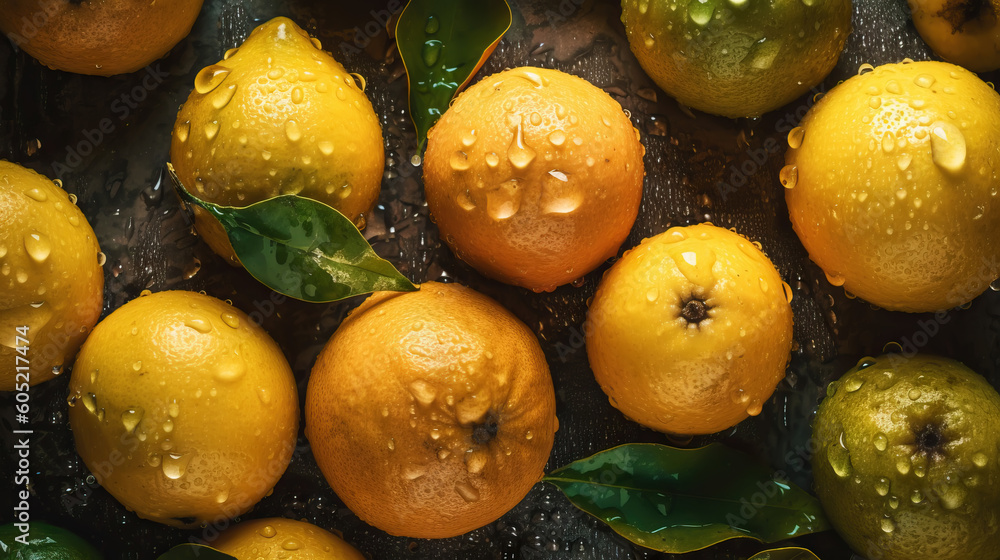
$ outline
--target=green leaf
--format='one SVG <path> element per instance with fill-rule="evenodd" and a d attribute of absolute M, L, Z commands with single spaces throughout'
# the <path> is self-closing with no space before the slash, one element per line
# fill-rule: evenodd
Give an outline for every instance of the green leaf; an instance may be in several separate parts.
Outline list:
<path fill-rule="evenodd" d="M 814 553 L 804 548 L 791 547 L 761 551 L 747 560 L 820 560 Z"/>
<path fill-rule="evenodd" d="M 747 455 L 717 443 L 702 448 L 687 450 L 652 444 L 631 444 L 613 448 L 555 470 L 543 479 L 560 488 L 574 505 L 608 524 L 613 530 L 636 544 L 668 553 L 683 553 L 701 549 L 731 538 L 747 537 L 770 543 L 830 528 L 817 499 L 784 479 L 782 473 L 773 473 Z"/>
<path fill-rule="evenodd" d="M 511 11 L 505 0 L 410 0 L 399 17 L 396 28 L 397 45 L 409 79 L 409 105 L 421 150 L 425 144 L 427 132 L 447 109 L 451 100 L 469 81 L 490 55 L 511 24 Z"/>
<path fill-rule="evenodd" d="M 206 546 L 194 544 L 182 544 L 171 549 L 167 552 L 159 557 L 158 560 L 237 560 L 236 558 Z"/>
<path fill-rule="evenodd" d="M 168 171 L 182 199 L 207 211 L 222 224 L 241 263 L 252 276 L 275 291 L 294 298 L 311 302 L 328 302 L 377 291 L 416 291 L 416 287 L 388 262 L 377 255 L 357 228 L 350 220 L 332 207 L 314 200 L 294 195 L 283 195 L 244 207 L 228 207 L 205 202 L 192 195 L 178 179 L 172 165 L 168 164 Z"/>

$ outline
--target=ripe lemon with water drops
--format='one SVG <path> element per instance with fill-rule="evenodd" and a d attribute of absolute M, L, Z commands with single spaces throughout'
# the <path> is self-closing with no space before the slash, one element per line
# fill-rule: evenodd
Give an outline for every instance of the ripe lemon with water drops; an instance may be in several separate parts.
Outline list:
<path fill-rule="evenodd" d="M 833 89 L 809 111 L 800 126 L 789 133 L 786 165 L 780 172 L 793 227 L 811 257 L 825 272 L 831 283 L 886 309 L 916 312 L 947 309 L 970 302 L 1000 276 L 1000 259 L 994 247 L 1000 229 L 1000 95 L 969 71 L 947 63 L 928 61 L 862 67 L 861 73 Z"/>
<path fill-rule="evenodd" d="M 140 297 L 125 304 L 99 323 L 82 347 L 69 386 L 69 416 L 77 451 L 100 484 L 125 506 L 143 518 L 179 527 L 188 527 L 241 515 L 269 493 L 288 465 L 295 446 L 299 411 L 295 381 L 287 361 L 274 341 L 242 311 L 220 300 L 194 292 L 168 291 Z"/>
<path fill-rule="evenodd" d="M 75 204 L 76 199 L 46 177 L 14 163 L 0 160 L 0 361 L 0 391 L 9 391 L 26 383 L 34 385 L 52 378 L 70 363 L 89 331 L 97 322 L 102 309 L 104 280 L 101 254 L 96 237 L 85 216 Z M 27 366 L 27 371 L 16 369 Z"/>
<path fill-rule="evenodd" d="M 542 350 L 529 329 L 495 301 L 470 289 L 454 284 L 424 283 L 419 291 L 404 294 L 379 292 L 371 296 L 345 320 L 321 352 L 311 373 L 306 400 L 306 432 L 319 467 L 338 496 L 364 521 L 393 535 L 421 538 L 443 538 L 459 535 L 491 523 L 515 506 L 540 479 L 551 450 L 557 425 L 553 386 Z"/>
<path fill-rule="evenodd" d="M 140 70 L 166 54 L 189 33 L 202 7 L 203 0 L 173 0 L 169 2 L 126 0 L 4 0 L 0 14 L 0 30 L 22 49 L 50 68 L 89 75 L 110 76 Z"/>
<path fill-rule="evenodd" d="M 708 434 L 727 429 L 751 415 L 757 415 L 785 373 L 792 342 L 791 292 L 762 250 L 735 232 L 707 224 L 673 228 L 646 240 L 625 254 L 606 274 L 589 308 L 586 333 L 587 351 L 594 374 L 613 405 L 634 421 L 661 431 L 682 434 Z"/>
<path fill-rule="evenodd" d="M 297 560 L 365 560 L 364 556 L 339 537 L 321 528 L 306 522 L 280 518 L 265 518 L 245 521 L 221 533 L 218 539 L 210 544 L 213 548 L 241 560 L 278 560 L 290 558 Z"/>
<path fill-rule="evenodd" d="M 1000 395 L 985 379 L 954 360 L 919 354 L 907 359 L 897 353 L 874 358 L 866 358 L 830 386 L 814 420 L 813 437 L 817 450 L 812 462 L 817 495 L 838 533 L 861 555 L 888 560 L 936 559 L 959 560 L 995 560 L 1000 558 L 1000 458 Z"/>
<path fill-rule="evenodd" d="M 710 113 L 730 117 L 748 117 L 757 116 L 793 101 L 821 82 L 834 67 L 851 29 L 851 0 L 771 0 L 767 2 L 739 0 L 622 0 L 622 18 L 632 51 L 647 74 L 665 91 L 685 105 Z"/>
<path fill-rule="evenodd" d="M 219 205 L 244 207 L 282 194 L 295 194 L 329 204 L 363 228 L 365 216 L 378 197 L 384 165 L 384 151 L 380 123 L 363 90 L 365 85 L 360 76 L 352 75 L 303 30 L 288 18 L 278 17 L 256 28 L 239 48 L 228 51 L 224 59 L 201 70 L 195 78 L 194 89 L 178 114 L 172 137 L 171 158 L 179 179 L 194 196 Z M 215 218 L 195 208 L 196 229 L 214 251 L 234 264 L 238 262 L 224 230 Z"/>
<path fill-rule="evenodd" d="M 428 205 L 446 243 L 462 259 L 487 276 L 537 291 L 548 291 L 579 278 L 615 255 L 635 221 L 642 194 L 644 149 L 639 140 L 639 134 L 619 104 L 606 93 L 582 79 L 559 71 L 527 67 L 513 69 L 484 78 L 460 95 L 429 133 L 423 175 Z"/>
<path fill-rule="evenodd" d="M 975 72 L 988 72 L 1000 68 L 1000 0 L 908 0 L 914 25 L 922 37 L 937 55 L 950 62 L 961 65 Z"/>

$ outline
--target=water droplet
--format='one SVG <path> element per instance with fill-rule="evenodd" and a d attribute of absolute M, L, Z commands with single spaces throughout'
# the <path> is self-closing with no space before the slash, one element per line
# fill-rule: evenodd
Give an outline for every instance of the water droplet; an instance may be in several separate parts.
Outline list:
<path fill-rule="evenodd" d="M 870 72 L 874 70 L 874 66 L 868 63 L 864 63 L 859 66 L 857 73 L 859 76 L 866 73 Z M 877 89 L 876 92 L 877 94 Z"/>
<path fill-rule="evenodd" d="M 953 124 L 945 121 L 936 121 L 931 126 L 931 149 L 933 162 L 940 167 L 948 171 L 957 172 L 962 169 L 966 161 L 966 140 L 960 129 Z"/>
<path fill-rule="evenodd" d="M 885 88 L 887 92 L 898 95 L 902 92 L 900 85 L 895 80 L 891 80 L 886 83 Z"/>
<path fill-rule="evenodd" d="M 972 464 L 973 464 L 980 468 L 984 467 L 990 462 L 990 458 L 984 453 L 980 452 L 973 455 L 972 458 Z"/>
<path fill-rule="evenodd" d="M 908 392 L 908 396 L 911 400 L 915 400 L 919 399 L 922 395 L 922 391 L 921 390 L 917 388 L 913 388 Z"/>
<path fill-rule="evenodd" d="M 232 48 L 227 50 L 224 54 L 224 60 L 228 60 L 229 59 L 237 53 L 239 49 L 237 48 Z"/>
<path fill-rule="evenodd" d="M 433 67 L 439 59 L 443 43 L 438 40 L 428 40 L 423 44 L 422 51 L 422 59 L 427 67 Z"/>
<path fill-rule="evenodd" d="M 525 145 L 524 140 L 522 126 L 521 122 L 519 122 L 516 129 L 515 137 L 508 150 L 508 158 L 511 164 L 517 169 L 525 169 L 534 159 L 536 155 L 535 151 L 529 147 Z"/>
<path fill-rule="evenodd" d="M 841 434 L 840 442 L 831 443 L 827 449 L 827 458 L 830 465 L 838 477 L 846 478 L 853 473 L 853 468 L 849 452 L 843 444 L 844 434 Z"/>
<path fill-rule="evenodd" d="M 851 377 L 845 380 L 843 384 L 845 391 L 849 393 L 854 392 L 860 389 L 864 385 L 864 380 L 860 378 L 855 376 L 856 377 Z"/>
<path fill-rule="evenodd" d="M 519 76 L 527 80 L 533 84 L 536 88 L 540 88 L 547 84 L 545 79 L 535 72 L 524 69 L 522 69 L 519 74 Z"/>
<path fill-rule="evenodd" d="M 886 131 L 882 138 L 881 145 L 883 151 L 887 153 L 891 153 L 895 148 L 896 140 L 894 135 L 892 131 Z"/>
<path fill-rule="evenodd" d="M 564 144 L 566 139 L 566 136 L 564 132 L 560 130 L 555 130 L 549 134 L 548 138 L 550 143 L 555 146 L 560 146 Z"/>
<path fill-rule="evenodd" d="M 758 416 L 762 411 L 762 403 L 758 401 L 755 401 L 749 405 L 745 412 L 750 416 Z"/>
<path fill-rule="evenodd" d="M 230 312 L 222 312 L 221 317 L 222 321 L 227 325 L 232 328 L 237 329 L 240 323 L 239 316 L 234 313 Z"/>
<path fill-rule="evenodd" d="M 222 89 L 214 96 L 212 103 L 215 109 L 222 109 L 230 103 L 234 96 L 237 88 L 236 84 L 232 84 Z"/>
<path fill-rule="evenodd" d="M 647 301 L 651 302 L 655 302 L 658 298 L 659 294 L 659 290 L 655 286 L 648 289 L 646 293 L 646 297 Z"/>
<path fill-rule="evenodd" d="M 96 414 L 96 395 L 93 393 L 87 393 L 82 396 L 82 401 L 86 409 L 92 414 Z"/>
<path fill-rule="evenodd" d="M 458 194 L 456 198 L 456 202 L 463 210 L 470 211 L 476 208 L 477 205 L 475 203 L 472 199 L 470 191 L 467 189 Z"/>
<path fill-rule="evenodd" d="M 48 237 L 36 230 L 25 236 L 23 240 L 25 249 L 30 257 L 37 263 L 43 263 L 49 256 L 51 252 L 51 246 Z"/>
<path fill-rule="evenodd" d="M 827 279 L 829 283 L 833 286 L 839 287 L 844 285 L 846 281 L 845 277 L 837 273 L 825 273 Z"/>
<path fill-rule="evenodd" d="M 456 171 L 465 171 L 471 166 L 466 153 L 462 151 L 457 151 L 452 154 L 450 161 L 451 168 Z"/>
<path fill-rule="evenodd" d="M 180 454 L 171 452 L 162 457 L 162 462 L 161 466 L 163 474 L 169 479 L 176 480 L 184 476 L 188 465 L 193 457 L 193 454 Z"/>
<path fill-rule="evenodd" d="M 876 97 L 871 97 L 868 102 L 869 106 L 873 109 L 877 109 L 882 106 L 882 101 L 880 97 L 874 96 Z"/>
<path fill-rule="evenodd" d="M 897 470 L 900 474 L 905 475 L 909 473 L 911 468 L 911 462 L 906 458 L 902 458 L 897 461 L 896 466 Z"/>
<path fill-rule="evenodd" d="M 480 450 L 476 450 L 466 455 L 466 464 L 467 472 L 474 475 L 482 472 L 488 461 L 488 456 L 486 452 Z"/>
<path fill-rule="evenodd" d="M 478 490 L 468 482 L 460 482 L 455 484 L 454 490 L 466 501 L 470 503 L 478 501 L 480 497 L 480 494 Z"/>
<path fill-rule="evenodd" d="M 891 533 L 895 530 L 895 526 L 891 519 L 886 517 L 881 520 L 881 528 L 883 532 L 887 533 Z"/>
<path fill-rule="evenodd" d="M 688 5 L 688 14 L 692 21 L 698 25 L 703 26 L 709 23 L 711 20 L 715 10 L 714 3 L 707 0 L 693 0 Z"/>
<path fill-rule="evenodd" d="M 894 510 L 898 508 L 899 504 L 899 500 L 898 497 L 894 496 L 890 496 L 888 500 L 888 504 L 890 508 Z"/>
<path fill-rule="evenodd" d="M 189 327 L 203 334 L 206 334 L 212 331 L 212 326 L 210 322 L 204 319 L 200 318 L 192 318 L 185 321 L 185 326 Z"/>
<path fill-rule="evenodd" d="M 873 444 L 875 448 L 879 451 L 886 451 L 888 444 L 888 440 L 887 436 L 883 433 L 879 432 L 874 436 L 873 440 Z"/>
<path fill-rule="evenodd" d="M 172 418 L 177 418 L 179 414 L 180 409 L 179 405 L 176 400 L 172 400 L 168 405 L 168 415 Z"/>
<path fill-rule="evenodd" d="M 137 361 L 132 364 L 132 367 L 133 371 L 137 372 L 141 370 L 142 366 L 142 362 L 141 361 Z"/>
<path fill-rule="evenodd" d="M 934 84 L 936 80 L 934 76 L 927 74 L 920 74 L 914 78 L 914 83 L 918 86 L 924 88 L 930 88 Z"/>
<path fill-rule="evenodd" d="M 121 415 L 121 419 L 124 427 L 127 432 L 132 433 L 136 428 L 138 426 L 144 415 L 144 411 L 141 407 L 127 408 Z"/>
<path fill-rule="evenodd" d="M 801 145 L 803 141 L 805 134 L 805 129 L 800 126 L 794 128 L 788 133 L 787 140 L 789 147 L 793 149 L 798 149 Z"/>
<path fill-rule="evenodd" d="M 205 124 L 204 130 L 207 140 L 211 141 L 216 137 L 220 129 L 220 125 L 218 121 L 212 121 Z"/>
<path fill-rule="evenodd" d="M 266 406 L 271 403 L 271 398 L 270 393 L 267 388 L 263 387 L 258 387 L 258 397 L 262 404 Z"/>
<path fill-rule="evenodd" d="M 437 389 L 429 383 L 423 380 L 414 380 L 409 387 L 409 391 L 414 398 L 423 405 L 430 405 L 436 399 L 437 393 Z"/>
<path fill-rule="evenodd" d="M 220 65 L 214 64 L 204 68 L 196 75 L 194 85 L 196 92 L 203 95 L 209 93 L 221 85 L 231 71 L 230 69 Z"/>
<path fill-rule="evenodd" d="M 244 374 L 246 369 L 243 360 L 238 359 L 222 365 L 215 372 L 214 377 L 217 381 L 230 383 L 239 380 Z"/>
<path fill-rule="evenodd" d="M 440 23 L 438 19 L 434 16 L 428 16 L 425 26 L 425 33 L 429 34 L 433 34 L 437 32 L 440 27 Z"/>
<path fill-rule="evenodd" d="M 487 212 L 493 219 L 502 220 L 509 218 L 517 213 L 520 209 L 521 195 L 517 179 L 512 179 L 500 184 L 496 189 L 487 193 Z"/>
<path fill-rule="evenodd" d="M 876 492 L 881 496 L 886 496 L 890 489 L 890 482 L 887 478 L 881 477 L 877 482 L 875 486 Z"/>
<path fill-rule="evenodd" d="M 798 179 L 798 168 L 794 165 L 786 165 L 779 171 L 779 177 L 782 184 L 786 189 L 791 189 L 795 187 Z"/>
<path fill-rule="evenodd" d="M 282 543 L 282 549 L 290 551 L 298 550 L 301 548 L 301 544 L 297 541 L 293 539 L 288 539 Z"/>
<path fill-rule="evenodd" d="M 301 86 L 297 86 L 292 89 L 290 97 L 292 102 L 295 104 L 301 104 L 304 99 L 304 91 Z"/>
<path fill-rule="evenodd" d="M 258 534 L 263 537 L 269 539 L 274 537 L 277 533 L 274 527 L 270 525 L 266 525 L 258 531 Z"/>
<path fill-rule="evenodd" d="M 28 197 L 36 201 L 40 202 L 44 202 L 48 199 L 47 194 L 43 191 L 37 188 L 34 188 L 29 190 L 25 193 Z"/>
<path fill-rule="evenodd" d="M 946 510 L 955 510 L 963 505 L 968 491 L 960 485 L 956 484 L 946 484 L 939 493 L 940 502 Z"/>
<path fill-rule="evenodd" d="M 334 150 L 334 144 L 329 141 L 320 141 L 318 144 L 318 148 L 322 154 L 328 156 L 332 154 Z"/>
<path fill-rule="evenodd" d="M 285 129 L 286 135 L 289 140 L 293 142 L 299 141 L 302 137 L 302 133 L 297 122 L 294 120 L 288 120 L 285 124 Z"/>
<path fill-rule="evenodd" d="M 570 181 L 566 174 L 560 171 L 551 170 L 543 181 L 540 205 L 543 214 L 565 214 L 575 211 L 583 202 L 583 193 Z"/>

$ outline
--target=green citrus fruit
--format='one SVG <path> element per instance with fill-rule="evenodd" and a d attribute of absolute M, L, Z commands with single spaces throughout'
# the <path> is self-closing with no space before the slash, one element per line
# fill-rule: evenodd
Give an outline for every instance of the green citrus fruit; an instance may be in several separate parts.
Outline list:
<path fill-rule="evenodd" d="M 0 526 L 0 551 L 4 552 L 3 558 L 9 560 L 103 560 L 102 556 L 91 544 L 67 530 L 40 522 L 31 522 L 26 545 L 15 539 L 21 536 L 22 532 L 12 524 Z"/>
<path fill-rule="evenodd" d="M 622 0 L 624 24 L 632 50 L 644 69 L 659 86 L 683 104 L 710 113 L 731 117 L 756 116 L 789 103 L 823 80 L 834 67 L 851 29 L 851 0 L 773 0 L 766 2 L 739 0 Z"/>
<path fill-rule="evenodd" d="M 821 403 L 812 429 L 817 450 L 813 460 L 816 492 L 837 532 L 860 554 L 885 560 L 995 560 L 1000 558 L 1000 416 L 1000 396 L 986 380 L 956 361 L 921 354 L 908 359 L 895 355 L 865 359 L 828 388 L 826 399 Z"/>

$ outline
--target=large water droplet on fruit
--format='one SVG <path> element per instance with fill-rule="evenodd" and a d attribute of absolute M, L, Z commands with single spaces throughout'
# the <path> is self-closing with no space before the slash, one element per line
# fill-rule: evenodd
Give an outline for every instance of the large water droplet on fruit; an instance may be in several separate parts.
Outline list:
<path fill-rule="evenodd" d="M 269 539 L 274 537 L 277 533 L 275 528 L 270 525 L 266 525 L 258 531 L 258 534 L 263 537 Z"/>
<path fill-rule="evenodd" d="M 466 459 L 466 466 L 468 474 L 478 474 L 482 472 L 488 461 L 488 455 L 483 450 L 476 450 L 467 454 Z"/>
<path fill-rule="evenodd" d="M 38 202 L 45 202 L 48 198 L 47 194 L 43 191 L 37 188 L 34 188 L 29 190 L 25 193 L 28 197 Z"/>
<path fill-rule="evenodd" d="M 924 88 L 930 88 L 936 81 L 935 77 L 929 74 L 920 74 L 914 78 L 914 83 L 918 86 Z"/>
<path fill-rule="evenodd" d="M 283 542 L 282 547 L 285 550 L 292 551 L 301 549 L 301 544 L 297 541 L 293 539 L 289 539 Z"/>
<path fill-rule="evenodd" d="M 688 5 L 688 14 L 692 21 L 698 25 L 703 26 L 710 22 L 715 10 L 714 3 L 712 0 L 692 0 Z"/>
<path fill-rule="evenodd" d="M 466 152 L 460 151 L 455 151 L 450 158 L 450 165 L 453 170 L 458 171 L 463 171 L 468 170 L 471 164 L 468 159 Z"/>
<path fill-rule="evenodd" d="M 522 123 L 518 122 L 514 139 L 508 149 L 508 158 L 511 164 L 517 169 L 525 169 L 534 159 L 536 155 L 535 151 L 525 144 L 523 134 Z"/>
<path fill-rule="evenodd" d="M 194 86 L 196 92 L 203 95 L 209 93 L 221 85 L 231 71 L 230 69 L 220 65 L 214 64 L 204 68 L 195 76 Z"/>
<path fill-rule="evenodd" d="M 712 269 L 716 261 L 716 255 L 710 247 L 698 246 L 698 251 L 690 250 L 691 246 L 670 249 L 669 253 L 678 269 L 689 281 L 698 286 L 709 288 L 715 285 L 716 279 Z"/>
<path fill-rule="evenodd" d="M 423 380 L 414 380 L 409 387 L 409 391 L 414 398 L 423 405 L 430 405 L 436 399 L 437 393 L 437 389 L 429 383 Z"/>
<path fill-rule="evenodd" d="M 565 214 L 576 210 L 583 202 L 583 193 L 571 182 L 566 174 L 560 171 L 551 170 L 543 180 L 542 191 L 540 205 L 543 214 Z"/>
<path fill-rule="evenodd" d="M 849 476 L 853 473 L 853 469 L 850 454 L 844 443 L 845 436 L 842 432 L 838 442 L 831 443 L 827 448 L 827 456 L 830 466 L 838 477 L 845 478 Z"/>
<path fill-rule="evenodd" d="M 468 482 L 462 482 L 456 483 L 454 489 L 465 501 L 470 503 L 478 501 L 480 498 L 480 494 L 478 490 Z"/>
<path fill-rule="evenodd" d="M 860 378 L 855 376 L 849 378 L 844 381 L 843 386 L 846 392 L 851 393 L 856 391 L 860 389 L 864 384 L 864 380 Z"/>
<path fill-rule="evenodd" d="M 931 124 L 931 143 L 932 159 L 935 164 L 944 169 L 953 172 L 959 172 L 965 164 L 967 147 L 965 138 L 960 129 L 953 124 L 945 121 L 937 121 Z"/>
<path fill-rule="evenodd" d="M 231 383 L 240 379 L 244 375 L 246 367 L 242 359 L 235 359 L 223 364 L 215 371 L 214 378 L 221 382 Z"/>
<path fill-rule="evenodd" d="M 795 127 L 788 133 L 787 140 L 789 147 L 793 149 L 798 149 L 801 145 L 805 135 L 805 129 L 802 127 Z"/>
<path fill-rule="evenodd" d="M 127 432 L 132 433 L 141 421 L 144 415 L 144 410 L 140 407 L 127 408 L 122 414 L 121 419 L 124 427 Z"/>
<path fill-rule="evenodd" d="M 25 249 L 30 257 L 37 263 L 41 263 L 47 260 L 51 252 L 51 245 L 47 236 L 37 231 L 33 232 L 25 236 L 23 240 Z"/>
<path fill-rule="evenodd" d="M 517 179 L 511 179 L 503 183 L 493 190 L 487 193 L 487 212 L 493 219 L 502 220 L 509 218 L 514 215 L 519 211 L 521 200 L 521 193 L 519 188 Z"/>
<path fill-rule="evenodd" d="M 298 124 L 295 120 L 288 120 L 285 124 L 285 129 L 286 135 L 289 140 L 293 142 L 299 141 L 302 137 L 302 133 L 300 128 Z"/>
<path fill-rule="evenodd" d="M 779 180 L 786 189 L 791 189 L 795 187 L 798 179 L 798 168 L 794 165 L 786 165 L 779 171 Z"/>
<path fill-rule="evenodd" d="M 202 318 L 195 317 L 189 319 L 185 322 L 185 326 L 189 327 L 203 334 L 206 334 L 212 331 L 212 326 L 210 322 Z"/>
<path fill-rule="evenodd" d="M 989 460 L 988 456 L 984 453 L 980 452 L 976 452 L 972 457 L 972 462 L 978 467 L 983 468 L 988 464 Z"/>
<path fill-rule="evenodd" d="M 184 476 L 188 465 L 193 457 L 193 454 L 181 454 L 172 452 L 163 456 L 161 466 L 163 474 L 168 478 L 174 480 L 178 479 Z"/>
<path fill-rule="evenodd" d="M 895 529 L 895 525 L 892 520 L 886 517 L 881 520 L 880 524 L 882 532 L 888 533 L 892 533 Z"/>
<path fill-rule="evenodd" d="M 215 109 L 222 109 L 228 105 L 234 97 L 237 88 L 236 84 L 232 84 L 220 90 L 213 98 L 212 104 Z"/>
<path fill-rule="evenodd" d="M 883 477 L 876 482 L 875 488 L 877 493 L 881 496 L 886 496 L 890 489 L 891 483 L 887 478 Z"/>
<path fill-rule="evenodd" d="M 221 317 L 222 321 L 228 326 L 235 329 L 239 328 L 240 322 L 239 317 L 235 313 L 229 312 L 222 312 Z"/>

